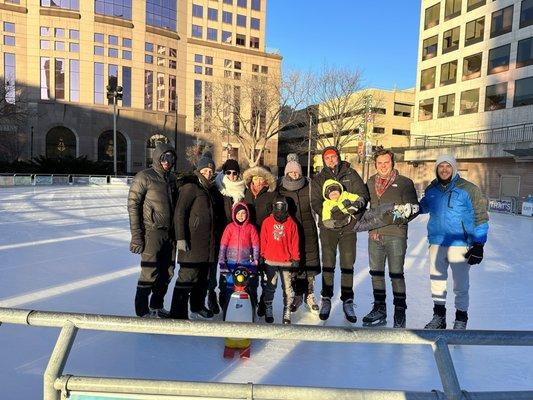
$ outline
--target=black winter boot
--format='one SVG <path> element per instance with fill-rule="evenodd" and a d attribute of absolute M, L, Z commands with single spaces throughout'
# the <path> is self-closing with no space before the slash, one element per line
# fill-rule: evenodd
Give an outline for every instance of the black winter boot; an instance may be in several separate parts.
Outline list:
<path fill-rule="evenodd" d="M 220 313 L 220 307 L 218 303 L 217 295 L 215 291 L 216 290 L 210 290 L 208 294 L 208 307 L 211 312 L 216 315 Z"/>

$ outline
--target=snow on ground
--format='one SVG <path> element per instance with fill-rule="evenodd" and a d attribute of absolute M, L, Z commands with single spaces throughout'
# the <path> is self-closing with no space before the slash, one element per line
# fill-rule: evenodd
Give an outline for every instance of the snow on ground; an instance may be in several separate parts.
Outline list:
<path fill-rule="evenodd" d="M 17 187 L 0 189 L 0 307 L 123 315 L 133 315 L 133 300 L 139 268 L 139 256 L 129 254 L 128 247 L 130 237 L 126 205 L 127 187 Z M 83 375 L 295 385 L 410 390 L 442 389 L 430 346 L 378 345 L 298 342 L 294 341 L 254 341 L 251 360 L 226 361 L 221 357 L 223 339 L 79 331 L 64 373 Z M 485 248 L 485 261 L 471 270 L 471 301 L 469 329 L 533 330 L 533 240 L 533 219 L 492 213 L 489 240 Z M 4 324 L 0 328 L 0 398 L 7 400 L 42 398 L 42 376 L 58 334 L 58 329 Z M 508 390 L 533 390 L 533 348 L 452 346 L 451 352 L 463 389 L 475 391 Z M 411 222 L 406 271 L 408 303 L 408 328 L 422 328 L 432 315 L 425 232 L 426 215 Z M 371 309 L 372 293 L 368 270 L 367 233 L 359 234 L 354 286 L 359 320 Z M 342 315 L 342 305 L 337 297 L 328 326 L 348 326 Z M 300 310 L 294 317 L 294 323 L 320 325 L 318 318 Z M 281 289 L 278 288 L 275 306 L 277 323 L 281 318 Z M 453 301 L 448 302 L 448 323 L 453 322 Z M 388 308 L 392 314 L 391 288 L 388 284 Z M 172 283 L 165 302 L 169 308 Z"/>

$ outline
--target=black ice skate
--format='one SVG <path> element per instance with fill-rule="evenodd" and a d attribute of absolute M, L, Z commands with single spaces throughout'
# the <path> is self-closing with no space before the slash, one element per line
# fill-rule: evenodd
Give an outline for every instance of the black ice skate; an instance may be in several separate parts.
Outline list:
<path fill-rule="evenodd" d="M 325 321 L 329 318 L 330 313 L 331 309 L 331 299 L 327 297 L 322 297 L 320 310 L 319 315 L 320 320 Z"/>
<path fill-rule="evenodd" d="M 434 314 L 432 319 L 429 323 L 425 325 L 424 329 L 446 329 L 446 318 L 447 317 L 436 314 Z"/>
<path fill-rule="evenodd" d="M 264 302 L 265 312 L 265 322 L 270 324 L 274 322 L 272 302 Z"/>
<path fill-rule="evenodd" d="M 302 304 L 303 302 L 303 296 L 301 295 L 296 295 L 293 300 L 291 307 L 291 312 L 296 312 Z"/>
<path fill-rule="evenodd" d="M 406 326 L 406 317 L 405 308 L 396 306 L 395 308 L 394 317 L 394 323 L 393 327 L 396 328 L 405 328 Z"/>
<path fill-rule="evenodd" d="M 354 308 L 354 304 L 352 299 L 348 299 L 343 302 L 343 309 L 346 319 L 351 323 L 355 323 L 357 322 L 357 318 L 355 314 Z"/>
<path fill-rule="evenodd" d="M 283 324 L 291 324 L 291 307 L 287 306 L 284 306 L 283 315 Z"/>
<path fill-rule="evenodd" d="M 387 321 L 386 320 L 387 315 L 386 308 L 386 304 L 381 302 L 374 302 L 373 308 L 363 319 L 363 326 L 368 327 L 374 327 L 386 325 Z"/>

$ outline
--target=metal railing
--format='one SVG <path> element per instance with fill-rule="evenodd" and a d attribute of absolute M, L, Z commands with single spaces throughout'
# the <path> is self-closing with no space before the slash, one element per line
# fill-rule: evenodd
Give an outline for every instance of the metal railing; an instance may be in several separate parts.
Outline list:
<path fill-rule="evenodd" d="M 421 135 L 412 135 L 412 146 L 421 148 L 442 147 L 469 145 L 495 144 L 502 143 L 516 143 L 528 141 L 533 141 L 533 122 L 527 124 L 513 125 L 500 128 L 488 129 L 447 134 L 431 136 Z"/>
<path fill-rule="evenodd" d="M 438 399 L 461 400 L 533 399 L 533 391 L 469 392 L 461 390 L 448 345 L 499 346 L 533 346 L 533 331 L 475 331 L 388 329 L 376 329 L 291 325 L 270 325 L 246 323 L 211 322 L 147 319 L 143 318 L 0 308 L 0 323 L 7 323 L 47 327 L 57 327 L 61 330 L 44 374 L 44 400 L 69 399 L 69 394 L 84 392 L 159 396 L 199 396 L 203 398 L 210 398 L 273 400 L 306 400 L 310 399 L 333 400 L 353 399 L 370 400 L 398 399 L 421 400 Z M 238 384 L 232 383 L 196 382 L 95 377 L 64 375 L 63 370 L 79 329 L 84 329 L 130 333 L 242 338 L 328 342 L 414 345 L 431 345 L 444 391 L 419 392 L 409 391 L 264 385 L 248 383 Z"/>

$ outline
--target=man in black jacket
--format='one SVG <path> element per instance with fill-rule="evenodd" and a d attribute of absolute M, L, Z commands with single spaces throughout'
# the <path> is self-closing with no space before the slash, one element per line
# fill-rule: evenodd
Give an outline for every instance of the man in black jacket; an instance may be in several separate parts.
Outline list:
<path fill-rule="evenodd" d="M 369 232 L 368 250 L 369 256 L 370 273 L 372 280 L 374 303 L 373 309 L 363 318 L 363 326 L 377 326 L 386 324 L 386 306 L 385 263 L 388 261 L 389 275 L 391 279 L 395 310 L 394 315 L 394 328 L 404 328 L 406 323 L 405 311 L 407 307 L 406 302 L 406 289 L 404 275 L 404 264 L 407 245 L 407 224 L 398 225 L 392 224 Z M 374 155 L 374 160 L 377 173 L 369 178 L 367 184 L 371 199 L 370 205 L 371 209 L 387 203 L 403 204 L 407 203 L 418 204 L 417 194 L 412 180 L 399 174 L 394 167 L 394 154 L 388 150 L 379 150 Z"/>
<path fill-rule="evenodd" d="M 152 167 L 137 173 L 129 190 L 128 203 L 131 235 L 130 252 L 141 255 L 141 272 L 138 282 L 135 299 L 135 310 L 137 315 L 143 317 L 168 317 L 168 312 L 163 307 L 166 292 L 174 271 L 175 261 L 175 245 L 173 225 L 173 215 L 177 198 L 176 177 L 171 170 L 176 160 L 176 154 L 174 150 L 169 144 L 159 143 L 154 150 Z"/>
<path fill-rule="evenodd" d="M 357 321 L 353 307 L 353 271 L 356 255 L 356 234 L 353 227 L 364 210 L 369 199 L 368 189 L 357 172 L 352 168 L 348 162 L 341 161 L 339 152 L 336 147 L 326 147 L 322 153 L 324 167 L 321 172 L 313 178 L 311 200 L 313 210 L 319 215 L 320 238 L 322 254 L 322 298 L 319 316 L 321 320 L 328 320 L 331 308 L 331 298 L 333 294 L 334 273 L 336 262 L 337 247 L 340 254 L 341 282 L 341 299 L 343 303 L 343 309 L 347 320 L 353 323 Z M 342 184 L 345 191 L 361 196 L 352 206 L 352 210 L 360 210 L 353 217 L 351 222 L 342 228 L 327 229 L 322 222 L 322 207 L 324 199 L 322 190 L 324 184 L 327 179 L 333 179 Z"/>

